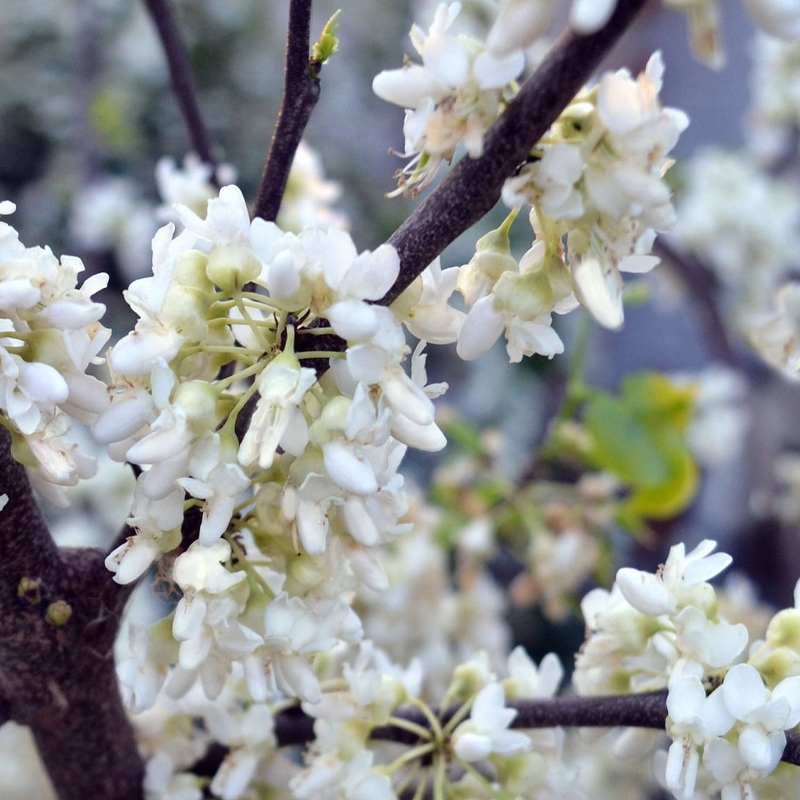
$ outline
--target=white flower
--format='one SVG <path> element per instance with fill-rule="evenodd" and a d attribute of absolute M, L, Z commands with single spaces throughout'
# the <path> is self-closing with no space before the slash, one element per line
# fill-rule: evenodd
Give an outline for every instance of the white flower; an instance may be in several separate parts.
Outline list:
<path fill-rule="evenodd" d="M 456 266 L 442 271 L 438 256 L 422 273 L 419 280 L 421 287 L 420 293 L 410 313 L 403 321 L 410 332 L 418 338 L 433 344 L 447 344 L 455 341 L 465 317 L 464 312 L 452 308 L 447 302 L 455 289 L 459 274 L 459 270 Z M 406 291 L 415 292 L 417 284 L 416 282 Z"/>
<path fill-rule="evenodd" d="M 301 428 L 300 435 L 306 430 L 306 424 L 297 407 L 306 393 L 316 381 L 316 374 L 313 369 L 300 366 L 299 360 L 292 354 L 284 352 L 270 362 L 258 377 L 257 384 L 260 396 L 247 431 L 239 447 L 238 458 L 240 464 L 249 465 L 257 462 L 261 468 L 265 469 L 271 466 L 277 449 L 290 426 Z"/>
<path fill-rule="evenodd" d="M 459 724 L 453 734 L 453 745 L 456 756 L 464 761 L 472 762 L 484 759 L 492 753 L 507 755 L 519 753 L 530 747 L 530 740 L 524 733 L 507 729 L 517 715 L 517 710 L 505 708 L 505 698 L 503 688 L 497 683 L 490 683 L 477 694 L 472 706 L 469 720 Z"/>
<path fill-rule="evenodd" d="M 675 643 L 680 655 L 713 668 L 721 668 L 729 665 L 737 659 L 747 646 L 749 636 L 746 626 L 740 623 L 731 624 L 724 621 L 714 622 L 708 619 L 705 613 L 695 606 L 687 606 L 673 619 L 677 636 Z"/>
<path fill-rule="evenodd" d="M 513 698 L 547 698 L 555 695 L 564 676 L 564 670 L 557 655 L 549 652 L 541 661 L 538 668 L 521 646 L 516 646 L 508 658 L 508 666 L 509 678 L 503 681 L 503 685 Z"/>
<path fill-rule="evenodd" d="M 489 51 L 497 55 L 506 55 L 518 49 L 527 47 L 546 31 L 550 23 L 555 5 L 555 0 L 505 0 L 497 19 L 487 37 L 487 46 Z"/>
<path fill-rule="evenodd" d="M 383 71 L 373 80 L 373 90 L 381 98 L 405 107 L 405 156 L 413 158 L 403 171 L 400 182 L 401 190 L 410 184 L 416 192 L 430 181 L 443 161 L 450 161 L 459 142 L 463 142 L 470 156 L 477 157 L 482 153 L 484 133 L 501 112 L 504 90 L 522 71 L 525 62 L 521 51 L 515 49 L 498 54 L 485 50 L 480 43 L 454 36 L 449 31 L 460 9 L 459 3 L 438 5 L 427 35 L 415 25 L 411 32 L 412 41 L 424 64 L 408 64 L 400 70 Z"/>
<path fill-rule="evenodd" d="M 32 434 L 42 423 L 55 414 L 55 405 L 66 401 L 69 395 L 69 388 L 63 377 L 55 368 L 43 363 L 28 363 L 0 348 L 0 405 L 23 434 Z"/>
<path fill-rule="evenodd" d="M 108 555 L 105 561 L 105 567 L 114 573 L 114 581 L 121 584 L 127 584 L 140 577 L 160 555 L 174 549 L 180 542 L 180 527 L 183 520 L 183 492 L 180 488 L 174 489 L 162 499 L 155 500 L 147 497 L 138 485 L 137 487 L 131 512 L 132 516 L 127 520 L 127 524 L 136 531 L 136 535 L 130 537 L 121 545 Z"/>
<path fill-rule="evenodd" d="M 317 703 L 321 696 L 318 682 L 310 658 L 318 652 L 327 652 L 340 640 L 353 642 L 361 639 L 361 624 L 354 612 L 342 600 L 319 601 L 308 603 L 298 597 L 289 597 L 286 592 L 282 592 L 267 605 L 264 615 L 264 646 L 263 655 L 271 665 L 277 688 L 289 696 L 298 697 L 307 702 Z"/>
<path fill-rule="evenodd" d="M 725 705 L 723 695 L 719 688 L 707 696 L 704 685 L 696 675 L 685 674 L 671 681 L 667 701 L 668 718 L 667 723 L 667 733 L 673 741 L 669 749 L 666 767 L 666 786 L 683 800 L 687 800 L 694 795 L 700 760 L 700 749 L 707 745 L 713 738 L 725 735 L 734 725 L 735 719 Z"/>
<path fill-rule="evenodd" d="M 176 606 L 172 628 L 174 637 L 180 642 L 179 663 L 184 670 L 194 670 L 206 659 L 215 643 L 218 657 L 232 652 L 238 655 L 248 652 L 261 643 L 261 636 L 237 622 L 237 618 L 242 609 L 240 601 L 233 596 L 233 589 L 247 579 L 245 570 L 229 571 L 222 564 L 231 557 L 231 548 L 227 541 L 220 539 L 208 547 L 196 541 L 174 561 L 173 578 L 184 594 Z"/>
<path fill-rule="evenodd" d="M 621 568 L 617 574 L 617 583 L 623 595 L 638 611 L 653 616 L 673 613 L 680 604 L 687 604 L 699 598 L 698 592 L 705 592 L 705 582 L 716 576 L 730 565 L 732 558 L 726 553 L 712 553 L 717 543 L 712 540 L 704 540 L 687 555 L 683 543 L 673 546 L 662 570 L 656 575 L 629 568 Z"/>
<path fill-rule="evenodd" d="M 765 773 L 770 772 L 779 762 L 786 743 L 785 730 L 795 727 L 800 721 L 800 677 L 793 677 L 782 680 L 771 692 L 765 687 L 763 679 L 756 669 L 748 664 L 740 664 L 731 668 L 726 675 L 721 689 L 727 708 L 736 719 L 744 723 L 744 727 L 739 731 L 738 744 L 740 754 L 744 762 L 749 768 Z"/>
<path fill-rule="evenodd" d="M 203 509 L 203 518 L 199 532 L 200 544 L 209 545 L 221 537 L 228 527 L 235 507 L 249 486 L 249 480 L 240 467 L 230 460 L 226 460 L 222 451 L 219 434 L 209 432 L 196 445 L 189 460 L 189 469 L 191 477 L 179 478 L 178 483 L 194 497 L 204 500 Z"/>

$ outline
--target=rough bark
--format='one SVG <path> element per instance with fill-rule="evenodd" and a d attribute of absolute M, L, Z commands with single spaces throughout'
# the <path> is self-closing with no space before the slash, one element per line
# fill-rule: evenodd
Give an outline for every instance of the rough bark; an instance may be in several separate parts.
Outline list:
<path fill-rule="evenodd" d="M 10 498 L 0 514 L 0 712 L 3 718 L 30 726 L 43 761 L 61 800 L 132 800 L 140 798 L 143 767 L 119 693 L 112 652 L 127 591 L 113 583 L 103 564 L 104 554 L 95 548 L 60 550 L 54 544 L 34 498 L 25 470 L 11 456 L 10 435 L 0 428 L 0 490 Z M 69 608 L 69 617 L 61 624 L 51 619 Z"/>

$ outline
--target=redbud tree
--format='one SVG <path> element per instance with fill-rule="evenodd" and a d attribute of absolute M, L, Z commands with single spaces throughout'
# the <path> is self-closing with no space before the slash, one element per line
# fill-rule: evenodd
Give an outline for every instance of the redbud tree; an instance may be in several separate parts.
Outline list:
<path fill-rule="evenodd" d="M 161 204 L 104 159 L 92 137 L 127 142 L 110 109 L 128 108 L 117 93 L 91 93 L 100 62 L 91 42 L 101 23 L 86 0 L 74 12 L 86 46 L 78 50 L 76 159 L 86 180 L 65 200 L 69 249 L 25 244 L 13 223 L 59 185 L 52 179 L 0 202 L 0 560 L 0 721 L 15 748 L 26 726 L 48 777 L 40 790 L 58 798 L 178 800 L 257 798 L 574 798 L 671 792 L 676 798 L 797 796 L 800 739 L 800 607 L 768 608 L 746 577 L 717 582 L 733 561 L 704 530 L 689 544 L 676 541 L 708 474 L 743 454 L 748 391 L 798 370 L 800 197 L 796 188 L 800 9 L 792 0 L 743 0 L 758 33 L 745 149 L 708 151 L 677 167 L 671 154 L 690 118 L 659 99 L 669 66 L 657 51 L 635 69 L 604 70 L 603 60 L 650 2 L 640 0 L 509 0 L 420 6 L 402 60 L 361 81 L 404 113 L 397 174 L 384 203 L 414 202 L 396 229 L 365 250 L 335 202 L 350 187 L 326 179 L 317 154 L 304 142 L 332 60 L 352 57 L 337 13 L 315 31 L 310 0 L 289 1 L 282 102 L 257 188 L 246 188 L 207 126 L 182 28 L 165 0 L 146 0 L 147 22 L 157 33 L 189 144 L 186 160 L 153 163 Z M 687 302 L 714 365 L 692 376 L 632 370 L 613 386 L 595 386 L 586 363 L 596 339 L 625 336 L 624 319 L 650 293 L 653 303 Z M 479 429 L 445 394 L 453 362 L 495 361 L 499 352 L 546 395 L 538 436 Z M 770 488 L 753 494 L 763 549 L 771 526 L 786 538 L 797 525 L 797 458 L 769 453 Z M 663 1 L 686 15 L 693 54 L 712 68 L 723 67 L 719 16 L 731 12 L 713 0 Z M 464 233 L 470 244 L 462 261 L 444 251 Z M 585 627 L 582 645 L 558 634 Z M 146 53 L 128 62 L 145 75 Z M 244 13 L 226 5 L 217 21 Z"/>

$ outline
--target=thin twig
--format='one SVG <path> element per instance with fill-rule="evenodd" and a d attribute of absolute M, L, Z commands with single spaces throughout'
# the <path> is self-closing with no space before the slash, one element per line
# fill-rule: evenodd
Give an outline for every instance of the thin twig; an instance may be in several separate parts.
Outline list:
<path fill-rule="evenodd" d="M 398 279 L 380 303 L 388 305 L 458 236 L 489 212 L 499 199 L 503 183 L 525 159 L 533 147 L 585 83 L 644 6 L 648 0 L 619 0 L 615 11 L 607 25 L 597 33 L 581 36 L 569 30 L 562 35 L 485 137 L 483 154 L 477 158 L 463 157 L 448 176 L 390 237 L 388 242 L 396 247 L 400 255 L 401 267 Z"/>
<path fill-rule="evenodd" d="M 253 216 L 271 221 L 276 219 L 283 197 L 294 157 L 306 126 L 320 94 L 319 72 L 321 65 L 310 59 L 310 21 L 312 0 L 290 0 L 285 68 L 284 93 L 261 180 L 258 189 Z"/>
<path fill-rule="evenodd" d="M 75 74 L 74 87 L 76 128 L 75 149 L 78 155 L 81 172 L 79 178 L 82 185 L 88 184 L 99 175 L 102 160 L 98 145 L 97 135 L 91 122 L 91 101 L 94 94 L 98 74 L 100 42 L 97 7 L 93 0 L 80 0 L 75 11 L 76 28 L 74 57 L 75 61 Z"/>
<path fill-rule="evenodd" d="M 192 148 L 204 163 L 211 165 L 213 169 L 211 180 L 214 185 L 219 187 L 217 172 L 218 163 L 214 155 L 211 139 L 202 117 L 197 98 L 197 94 L 187 54 L 183 46 L 175 19 L 170 10 L 166 0 L 143 0 L 157 30 L 167 61 L 173 89 L 192 144 Z"/>
<path fill-rule="evenodd" d="M 741 365 L 741 361 L 732 347 L 725 324 L 720 313 L 718 298 L 720 287 L 716 276 L 699 258 L 692 254 L 680 251 L 663 237 L 658 237 L 654 243 L 653 252 L 672 267 L 685 284 L 689 291 L 690 300 L 696 309 L 696 315 L 703 334 L 703 338 L 713 359 L 729 366 L 736 367 Z"/>

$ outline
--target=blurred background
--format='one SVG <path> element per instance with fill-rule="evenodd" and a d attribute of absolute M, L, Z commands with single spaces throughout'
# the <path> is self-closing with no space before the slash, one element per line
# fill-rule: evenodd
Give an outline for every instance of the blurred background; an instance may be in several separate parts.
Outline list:
<path fill-rule="evenodd" d="M 55 252 L 81 255 L 89 270 L 111 273 L 106 324 L 122 334 L 133 322 L 119 296 L 124 285 L 149 272 L 149 242 L 160 221 L 155 165 L 164 155 L 181 164 L 190 144 L 171 91 L 163 53 L 143 5 L 129 0 L 5 0 L 0 6 L 0 197 L 18 204 L 11 221 L 27 245 L 48 244 Z M 704 289 L 725 327 L 709 327 L 686 270 L 665 265 L 646 278 L 646 299 L 627 309 L 624 331 L 611 333 L 592 325 L 585 365 L 587 382 L 611 390 L 631 371 L 655 369 L 705 384 L 705 405 L 698 404 L 698 448 L 705 447 L 699 493 L 690 508 L 676 520 L 654 526 L 654 536 L 644 543 L 620 536 L 616 542 L 621 559 L 647 568 L 659 563 L 671 542 L 717 538 L 766 601 L 789 606 L 800 567 L 797 526 L 800 519 L 800 398 L 798 386 L 764 365 L 749 349 L 738 326 L 730 287 L 712 268 L 713 254 L 702 253 L 712 289 Z M 381 70 L 399 67 L 405 54 L 414 54 L 407 34 L 413 20 L 427 29 L 436 3 L 389 0 L 317 0 L 312 36 L 341 5 L 340 50 L 322 70 L 322 95 L 305 137 L 324 165 L 324 178 L 339 186 L 333 212 L 345 216 L 358 248 L 373 248 L 385 240 L 413 208 L 413 200 L 383 197 L 396 186 L 392 175 L 404 162 L 388 151 L 402 149 L 402 110 L 382 102 L 371 91 L 372 78 Z M 284 0 L 182 0 L 173 4 L 194 70 L 200 104 L 221 161 L 231 166 L 246 197 L 254 197 L 281 97 L 287 4 Z M 726 69 L 714 72 L 690 55 L 684 17 L 653 3 L 610 56 L 606 67 L 641 71 L 654 49 L 662 50 L 666 69 L 662 103 L 686 110 L 692 122 L 678 144 L 673 179 L 679 198 L 692 186 L 692 158 L 710 146 L 741 150 L 749 139 L 744 120 L 752 106 L 753 29 L 738 3 L 726 2 L 722 19 Z M 498 431 L 497 464 L 512 478 L 525 470 L 559 402 L 573 348 L 577 314 L 558 320 L 567 353 L 551 362 L 537 358 L 510 367 L 502 347 L 470 365 L 457 360 L 453 347 L 429 348 L 429 378 L 447 381 L 451 388 L 444 400 L 475 425 Z M 97 490 L 82 490 L 72 511 L 59 516 L 60 541 L 74 543 L 87 535 L 86 512 L 91 513 L 96 544 L 114 533 L 125 517 L 126 478 L 109 467 L 100 471 L 105 493 L 118 492 L 119 502 L 97 506 Z M 444 267 L 467 263 L 477 238 L 506 215 L 499 208 L 480 229 L 464 234 L 441 258 Z M 464 29 L 485 31 L 496 3 L 474 0 L 462 4 Z M 0 729 L 1 768 L 11 788 L 24 763 Z M 734 188 L 743 218 L 761 196 L 742 182 Z M 420 483 L 432 475 L 435 460 L 418 457 L 410 466 Z M 582 623 L 574 615 L 567 623 L 565 650 L 581 637 Z M 517 635 L 525 640 L 531 611 L 515 616 Z M 560 634 L 552 631 L 532 647 L 545 651 Z M 670 240 L 679 253 L 687 249 L 679 233 Z M 781 266 L 789 277 L 798 265 Z M 518 241 L 519 256 L 531 243 Z M 0 796 L 16 796 L 9 787 Z"/>

